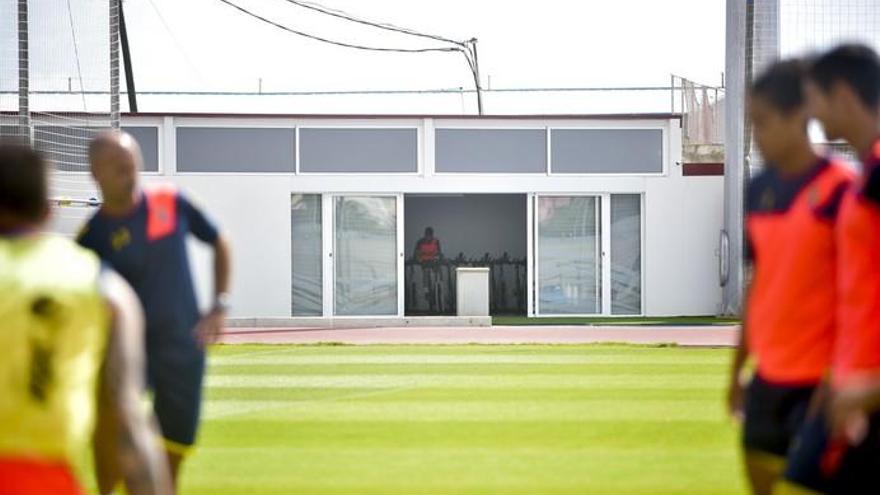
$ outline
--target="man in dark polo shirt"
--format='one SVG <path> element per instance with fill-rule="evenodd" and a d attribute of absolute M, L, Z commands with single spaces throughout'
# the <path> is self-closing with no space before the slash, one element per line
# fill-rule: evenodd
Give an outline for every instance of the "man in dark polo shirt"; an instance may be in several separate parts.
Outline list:
<path fill-rule="evenodd" d="M 142 163 L 141 152 L 135 140 L 127 133 L 109 132 L 99 136 L 90 144 L 89 153 L 92 173 L 102 192 L 103 200 L 101 208 L 85 225 L 78 239 L 81 245 L 94 251 L 126 279 L 140 298 L 146 317 L 147 378 L 153 394 L 153 406 L 159 422 L 175 483 L 182 460 L 195 441 L 200 411 L 202 383 L 205 365 L 205 345 L 216 340 L 222 328 L 228 305 L 230 255 L 228 242 L 213 222 L 184 195 L 169 185 L 141 188 L 138 183 L 138 173 Z M 209 313 L 202 315 L 198 308 L 185 241 L 190 233 L 203 242 L 212 246 L 214 251 L 214 301 Z M 97 462 L 99 488 L 103 494 L 112 492 L 119 479 L 117 467 Z M 109 442 L 95 442 L 105 446 Z"/>

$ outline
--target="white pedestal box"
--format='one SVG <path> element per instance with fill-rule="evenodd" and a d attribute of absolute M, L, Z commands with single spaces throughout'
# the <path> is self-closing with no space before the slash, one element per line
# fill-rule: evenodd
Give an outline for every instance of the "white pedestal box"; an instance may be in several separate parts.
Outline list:
<path fill-rule="evenodd" d="M 456 290 L 457 312 L 457 316 L 489 316 L 489 279 L 490 269 L 479 267 L 461 267 L 456 269 Z"/>

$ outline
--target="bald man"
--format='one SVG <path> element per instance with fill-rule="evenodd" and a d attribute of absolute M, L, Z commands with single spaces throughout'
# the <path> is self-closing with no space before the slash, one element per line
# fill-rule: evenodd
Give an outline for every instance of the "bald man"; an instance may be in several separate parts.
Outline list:
<path fill-rule="evenodd" d="M 227 298 L 230 258 L 228 243 L 215 224 L 203 212 L 172 186 L 167 185 L 142 189 L 137 181 L 143 158 L 137 143 L 129 134 L 115 131 L 102 134 L 92 141 L 89 148 L 91 171 L 102 192 L 103 202 L 99 210 L 85 225 L 78 239 L 81 245 L 94 251 L 126 279 L 138 295 L 144 308 L 146 323 L 146 347 L 148 383 L 153 393 L 153 407 L 159 422 L 173 477 L 176 483 L 182 461 L 195 442 L 200 412 L 201 392 L 205 363 L 205 345 L 217 340 L 228 308 Z M 214 301 L 209 313 L 202 315 L 198 309 L 186 246 L 189 233 L 214 249 Z M 118 468 L 105 462 L 96 462 L 100 493 L 111 493 L 119 481 Z M 96 450 L 113 445 L 109 439 L 96 435 Z M 106 435 L 114 435 L 112 431 L 98 431 Z M 104 454 L 99 459 L 113 458 Z"/>

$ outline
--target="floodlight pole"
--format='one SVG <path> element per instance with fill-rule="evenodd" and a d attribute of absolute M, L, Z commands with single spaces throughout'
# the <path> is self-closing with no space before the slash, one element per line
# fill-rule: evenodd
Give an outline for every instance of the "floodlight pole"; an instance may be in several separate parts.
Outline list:
<path fill-rule="evenodd" d="M 721 233 L 719 254 L 721 259 L 720 280 L 722 288 L 722 304 L 720 313 L 724 315 L 738 315 L 742 313 L 745 282 L 744 255 L 744 206 L 745 188 L 750 173 L 747 157 L 752 155 L 750 131 L 745 112 L 746 101 L 745 94 L 755 72 L 763 70 L 779 56 L 780 9 L 778 0 L 726 0 L 726 16 L 725 135 L 724 228 Z M 755 47 L 761 48 L 756 54 Z"/>
<path fill-rule="evenodd" d="M 720 235 L 720 282 L 722 289 L 722 304 L 720 310 L 721 315 L 739 315 L 742 309 L 744 272 L 743 267 L 744 181 L 746 168 L 744 150 L 744 117 L 746 66 L 746 3 L 741 0 L 726 0 L 725 115 L 724 217 L 724 227 Z"/>

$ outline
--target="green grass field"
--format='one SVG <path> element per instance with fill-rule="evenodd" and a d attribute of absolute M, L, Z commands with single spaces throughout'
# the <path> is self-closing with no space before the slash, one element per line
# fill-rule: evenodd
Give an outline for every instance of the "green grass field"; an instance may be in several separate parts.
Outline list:
<path fill-rule="evenodd" d="M 213 349 L 200 444 L 184 471 L 184 495 L 277 494 L 743 494 L 734 427 L 723 417 L 722 391 L 729 350 L 599 346 L 223 346 Z"/>

